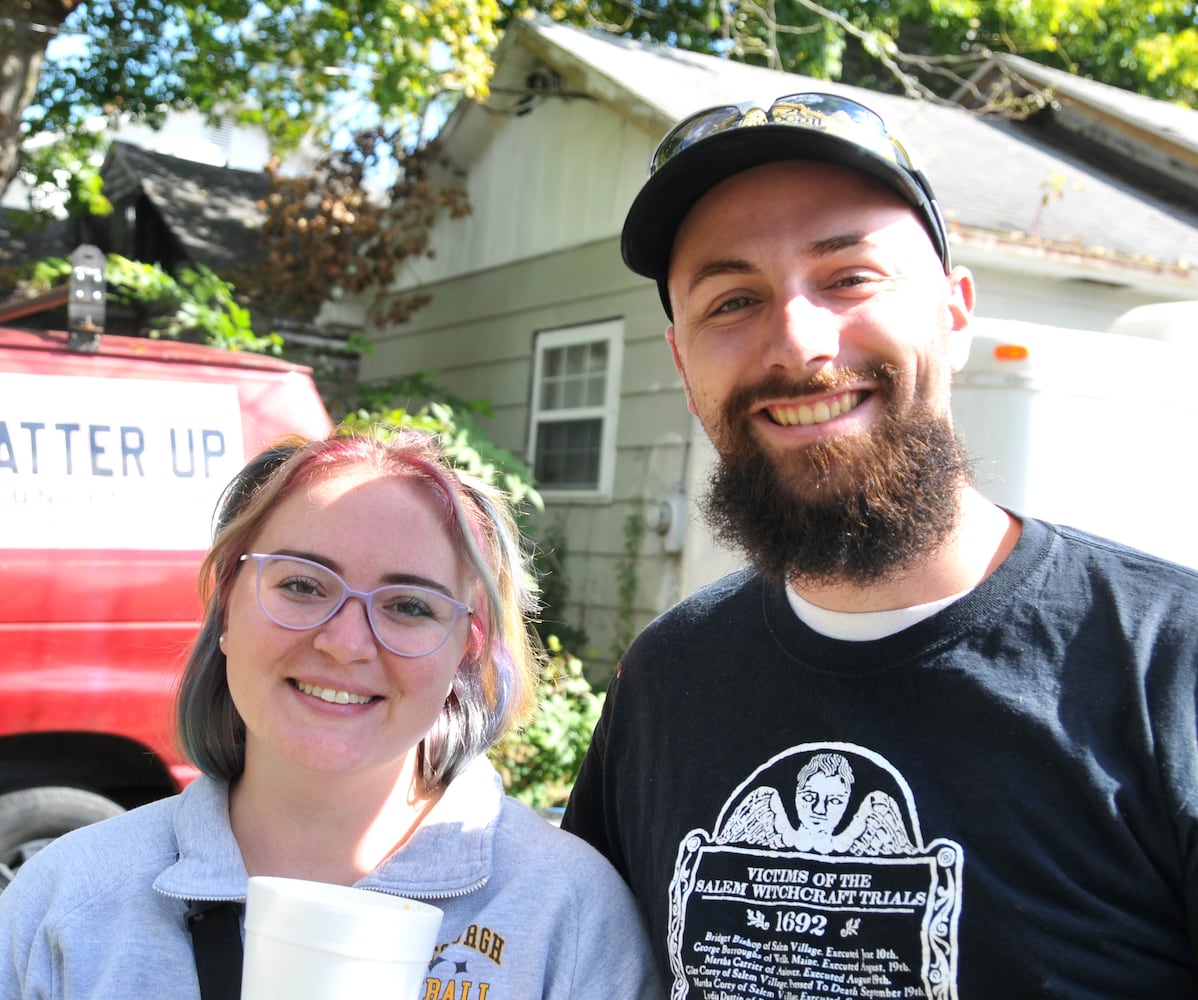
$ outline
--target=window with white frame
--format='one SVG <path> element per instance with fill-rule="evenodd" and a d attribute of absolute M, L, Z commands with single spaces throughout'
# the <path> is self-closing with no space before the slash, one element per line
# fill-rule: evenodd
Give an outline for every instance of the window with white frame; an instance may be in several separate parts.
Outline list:
<path fill-rule="evenodd" d="M 615 320 L 537 333 L 533 376 L 529 453 L 539 490 L 546 494 L 592 495 L 610 494 L 615 454 L 615 435 L 623 341 L 623 322 Z"/>

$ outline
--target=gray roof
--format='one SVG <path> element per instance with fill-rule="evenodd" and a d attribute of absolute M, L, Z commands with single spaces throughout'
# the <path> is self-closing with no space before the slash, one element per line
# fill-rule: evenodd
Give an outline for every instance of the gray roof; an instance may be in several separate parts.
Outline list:
<path fill-rule="evenodd" d="M 660 134 L 685 114 L 709 105 L 753 99 L 767 106 L 778 95 L 812 90 L 842 93 L 877 109 L 913 153 L 936 189 L 955 239 L 968 242 L 1008 241 L 1125 262 L 1184 275 L 1198 274 L 1198 199 L 1170 199 L 1104 169 L 1093 157 L 1049 141 L 1033 124 L 991 120 L 955 105 L 937 104 L 825 81 L 571 27 L 537 18 L 513 22 L 497 56 L 496 88 L 522 83 L 539 62 L 561 75 L 566 90 L 575 89 L 612 104 Z M 1160 122 L 1158 143 L 1189 143 L 1198 132 L 1198 113 L 1071 77 L 1079 93 L 1095 91 L 1112 104 L 1118 95 L 1126 113 Z"/>
<path fill-rule="evenodd" d="M 192 262 L 205 265 L 220 273 L 240 269 L 263 258 L 258 239 L 265 216 L 258 203 L 269 195 L 272 186 L 264 173 L 233 169 L 170 156 L 119 141 L 112 144 L 102 170 L 106 196 L 115 204 L 139 189 L 153 205 Z"/>
<path fill-rule="evenodd" d="M 192 263 L 205 265 L 220 273 L 238 272 L 263 259 L 258 237 L 265 217 L 258 203 L 269 195 L 271 186 L 266 174 L 206 164 L 151 151 L 119 140 L 112 143 L 101 170 L 106 198 L 118 205 L 145 196 L 186 258 Z M 68 256 L 80 242 L 105 242 L 116 222 L 110 215 L 60 221 L 26 232 L 17 225 L 17 213 L 0 208 L 0 263 L 19 263 L 49 256 Z"/>
<path fill-rule="evenodd" d="M 1054 101 L 1076 104 L 1149 132 L 1189 153 L 1198 154 L 1198 112 L 1178 104 L 1156 99 L 1052 68 L 1012 54 L 998 53 L 991 57 L 973 76 L 971 82 L 975 86 L 982 85 L 997 73 L 1006 73 L 1024 92 L 1044 88 L 1050 88 Z M 963 91 L 958 97 L 965 104 L 967 96 Z"/>

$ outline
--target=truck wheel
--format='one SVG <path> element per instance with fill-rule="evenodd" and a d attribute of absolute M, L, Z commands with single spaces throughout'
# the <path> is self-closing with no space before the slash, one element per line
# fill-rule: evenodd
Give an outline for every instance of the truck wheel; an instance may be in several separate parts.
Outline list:
<path fill-rule="evenodd" d="M 72 830 L 119 814 L 125 811 L 120 805 L 96 793 L 77 788 L 52 786 L 19 790 L 0 795 L 0 873 L 6 868 L 15 872 L 30 856 L 54 838 Z M 0 889 L 5 882 L 0 878 Z"/>

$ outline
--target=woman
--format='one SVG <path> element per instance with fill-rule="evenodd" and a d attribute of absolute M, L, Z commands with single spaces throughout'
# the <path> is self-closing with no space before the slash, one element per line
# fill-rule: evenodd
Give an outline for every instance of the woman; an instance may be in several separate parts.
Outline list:
<path fill-rule="evenodd" d="M 278 875 L 356 886 L 428 901 L 444 911 L 441 942 L 429 967 L 426 997 L 462 1000 L 660 996 L 635 903 L 619 878 L 592 849 L 506 797 L 484 751 L 531 710 L 540 661 L 524 623 L 533 598 L 510 513 L 496 491 L 450 468 L 432 437 L 407 430 L 387 438 L 357 432 L 281 447 L 253 460 L 226 492 L 202 575 L 207 587 L 205 621 L 181 682 L 177 720 L 184 748 L 203 774 L 181 794 L 60 838 L 29 861 L 0 898 L 0 979 L 5 995 L 25 998 L 200 997 L 187 913 L 193 901 L 244 901 L 248 875 Z"/>

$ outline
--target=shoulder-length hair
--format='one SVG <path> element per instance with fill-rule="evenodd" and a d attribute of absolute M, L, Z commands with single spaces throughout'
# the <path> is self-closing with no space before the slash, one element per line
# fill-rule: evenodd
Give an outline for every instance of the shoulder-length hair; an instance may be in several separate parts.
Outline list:
<path fill-rule="evenodd" d="M 176 702 L 176 727 L 183 752 L 206 775 L 232 783 L 245 769 L 245 726 L 231 698 L 220 639 L 240 561 L 279 502 L 303 486 L 347 468 L 371 467 L 381 476 L 403 477 L 421 483 L 443 508 L 452 544 L 478 581 L 468 642 L 440 715 L 417 748 L 419 777 L 426 795 L 448 784 L 472 760 L 531 714 L 544 653 L 528 622 L 537 609 L 536 589 L 507 496 L 503 492 L 451 466 L 434 435 L 411 429 L 376 428 L 370 431 L 338 429 L 322 440 L 289 439 L 251 460 L 226 489 L 217 508 L 214 541 L 201 568 L 200 585 L 205 607 L 204 621 L 182 676 Z"/>

